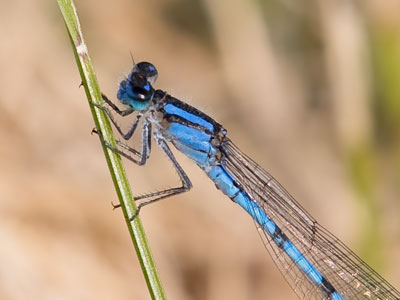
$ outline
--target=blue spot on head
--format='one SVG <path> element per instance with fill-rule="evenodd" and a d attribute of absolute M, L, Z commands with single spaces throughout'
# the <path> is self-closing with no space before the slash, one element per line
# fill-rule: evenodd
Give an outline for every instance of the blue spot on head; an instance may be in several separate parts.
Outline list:
<path fill-rule="evenodd" d="M 151 89 L 151 85 L 148 83 L 146 83 L 143 87 L 146 91 L 150 91 Z"/>

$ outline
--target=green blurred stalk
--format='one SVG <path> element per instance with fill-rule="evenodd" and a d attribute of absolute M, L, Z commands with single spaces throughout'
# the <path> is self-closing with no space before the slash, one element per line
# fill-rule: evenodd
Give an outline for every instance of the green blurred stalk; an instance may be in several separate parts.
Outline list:
<path fill-rule="evenodd" d="M 397 176 L 396 180 L 397 184 L 396 190 L 398 194 L 397 186 L 400 186 L 400 31 L 399 27 L 393 24 L 383 22 L 374 25 L 373 30 L 371 30 L 371 47 L 373 58 L 373 68 L 375 79 L 375 98 L 377 130 L 380 140 L 376 142 L 384 152 L 389 159 L 396 162 L 394 166 Z"/>
<path fill-rule="evenodd" d="M 383 263 L 382 248 L 381 220 L 379 208 L 376 197 L 376 184 L 377 180 L 376 175 L 376 155 L 370 142 L 363 145 L 361 143 L 358 148 L 350 151 L 348 158 L 349 171 L 353 185 L 357 193 L 359 194 L 361 203 L 361 212 L 358 217 L 360 221 L 363 233 L 360 239 L 360 256 L 367 261 L 372 266 L 377 269 L 381 268 Z"/>
<path fill-rule="evenodd" d="M 373 60 L 373 71 L 375 82 L 374 88 L 375 94 L 374 104 L 376 113 L 375 117 L 377 137 L 380 139 L 376 141 L 377 146 L 383 155 L 382 160 L 386 162 L 390 161 L 395 163 L 388 165 L 389 172 L 393 171 L 396 175 L 396 181 L 391 187 L 399 199 L 400 173 L 400 32 L 399 23 L 390 18 L 386 19 L 376 18 L 371 26 L 370 33 L 371 49 Z M 394 207 L 388 209 L 396 209 L 399 203 L 393 203 Z"/>
<path fill-rule="evenodd" d="M 128 228 L 152 299 L 166 299 L 147 241 L 139 216 L 130 222 L 130 217 L 134 215 L 136 208 L 128 180 L 119 155 L 107 148 L 102 141 L 102 145 L 105 156 Z M 97 131 L 108 143 L 115 147 L 116 145 L 111 126 L 106 114 L 101 110 L 93 106 L 92 102 L 102 105 L 103 103 L 100 90 L 81 30 L 75 7 L 72 0 L 57 0 L 58 4 L 62 13 L 82 80 Z"/>
<path fill-rule="evenodd" d="M 374 60 L 373 61 L 374 74 L 376 82 L 375 89 L 376 95 L 377 117 L 379 133 L 389 140 L 398 140 L 400 137 L 400 52 L 400 29 L 387 24 L 377 24 L 371 34 L 371 48 Z"/>

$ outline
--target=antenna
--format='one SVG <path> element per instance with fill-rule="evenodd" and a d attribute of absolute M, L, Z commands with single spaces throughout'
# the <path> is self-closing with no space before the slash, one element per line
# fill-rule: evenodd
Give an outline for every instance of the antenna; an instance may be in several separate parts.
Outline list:
<path fill-rule="evenodd" d="M 136 65 L 135 61 L 133 57 L 132 51 L 130 49 L 130 54 L 133 64 L 134 67 Z"/>

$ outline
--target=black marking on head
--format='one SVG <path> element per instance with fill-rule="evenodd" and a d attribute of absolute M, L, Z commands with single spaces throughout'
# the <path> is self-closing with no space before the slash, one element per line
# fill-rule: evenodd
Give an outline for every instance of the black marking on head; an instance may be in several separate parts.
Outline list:
<path fill-rule="evenodd" d="M 134 65 L 132 72 L 132 77 L 138 77 L 142 78 L 152 84 L 154 83 L 158 76 L 158 72 L 154 65 L 148 62 L 141 62 Z"/>

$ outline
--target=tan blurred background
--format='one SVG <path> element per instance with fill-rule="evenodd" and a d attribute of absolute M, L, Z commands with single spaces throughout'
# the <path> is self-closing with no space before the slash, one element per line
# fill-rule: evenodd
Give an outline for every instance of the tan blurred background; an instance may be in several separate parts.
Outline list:
<path fill-rule="evenodd" d="M 160 71 L 156 86 L 208 113 L 225 126 L 237 145 L 274 175 L 316 219 L 346 243 L 396 287 L 400 289 L 400 201 L 400 1 L 390 0 L 337 1 L 313 0 L 300 2 L 295 0 L 231 1 L 194 0 L 106 1 L 84 0 L 76 3 L 86 40 L 103 92 L 114 97 L 120 80 L 128 73 L 132 65 L 129 50 L 137 61 L 152 61 Z M 90 134 L 93 123 L 66 32 L 56 1 L 4 1 L 0 2 L 0 68 L 0 132 L 2 141 L 0 151 L 0 299 L 149 299 L 147 289 L 121 213 L 113 210 L 109 202 L 117 200 L 98 139 Z M 172 299 L 296 299 L 264 248 L 251 219 L 237 206 L 221 194 L 199 169 L 184 156 L 176 154 L 195 185 L 191 192 L 145 208 L 141 215 L 167 296 Z M 148 165 L 142 168 L 126 163 L 134 192 L 143 193 L 179 184 L 179 180 L 163 154 L 155 146 Z"/>

